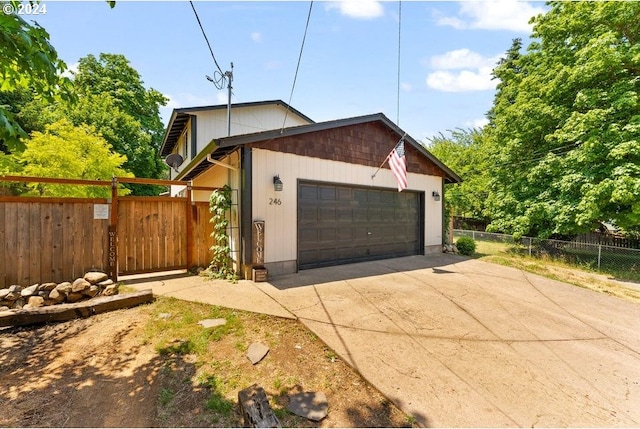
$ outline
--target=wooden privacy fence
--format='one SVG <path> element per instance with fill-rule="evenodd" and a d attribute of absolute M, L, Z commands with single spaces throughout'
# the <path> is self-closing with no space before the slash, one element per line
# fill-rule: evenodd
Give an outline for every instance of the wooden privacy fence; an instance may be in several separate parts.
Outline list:
<path fill-rule="evenodd" d="M 213 226 L 210 222 L 208 202 L 194 202 L 190 193 L 194 190 L 216 190 L 208 187 L 193 187 L 190 182 L 149 179 L 114 178 L 112 182 L 68 179 L 39 178 L 18 176 L 0 176 L 0 181 L 33 182 L 112 187 L 111 198 L 61 198 L 0 196 L 0 289 L 15 284 L 25 285 L 43 282 L 58 282 L 72 280 L 91 270 L 100 270 L 108 273 L 116 281 L 119 274 L 131 274 L 190 268 L 196 266 L 207 266 L 211 260 L 210 247 L 214 244 L 211 234 Z M 118 183 L 137 183 L 161 185 L 186 185 L 186 197 L 122 197 L 117 195 Z"/>
<path fill-rule="evenodd" d="M 213 226 L 209 221 L 209 204 L 205 202 L 194 202 L 188 204 L 188 198 L 176 197 L 120 197 L 118 204 L 118 270 L 120 274 L 130 274 L 169 270 L 195 266 L 207 266 L 211 261 L 210 247 L 214 244 L 212 236 Z"/>

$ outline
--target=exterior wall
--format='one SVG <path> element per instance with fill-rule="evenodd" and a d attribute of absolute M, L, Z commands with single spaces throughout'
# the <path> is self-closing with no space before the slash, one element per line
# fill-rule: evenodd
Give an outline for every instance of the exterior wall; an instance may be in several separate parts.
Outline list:
<path fill-rule="evenodd" d="M 230 245 L 235 268 L 239 273 L 240 269 L 240 215 L 239 197 L 240 179 L 240 160 L 239 151 L 235 151 L 220 161 L 237 168 L 236 171 L 220 166 L 214 165 L 193 180 L 193 186 L 222 187 L 226 185 L 230 186 L 232 190 L 232 203 L 230 223 L 230 227 L 228 231 L 230 238 Z M 197 190 L 193 192 L 193 200 L 208 202 L 212 191 L 199 191 Z"/>
<path fill-rule="evenodd" d="M 258 148 L 304 156 L 374 167 L 378 167 L 398 142 L 399 138 L 397 134 L 380 122 L 371 122 L 352 126 L 338 127 L 326 130 L 313 132 L 252 144 L 252 148 Z M 407 172 L 445 177 L 446 173 L 409 144 L 405 144 L 407 163 Z"/>
<path fill-rule="evenodd" d="M 387 165 L 377 173 L 375 178 L 370 177 L 375 173 L 377 166 L 356 165 L 343 162 L 253 148 L 253 193 L 252 201 L 253 209 L 253 220 L 265 220 L 265 264 L 272 274 L 294 271 L 297 257 L 297 183 L 299 179 L 355 185 L 397 189 L 397 182 Z M 424 238 L 425 252 L 430 252 L 434 249 L 441 249 L 442 241 L 442 201 L 434 201 L 431 195 L 433 191 L 437 191 L 442 195 L 443 178 L 439 176 L 414 173 L 408 172 L 409 191 L 420 191 L 425 193 L 425 234 Z M 274 191 L 273 180 L 274 175 L 279 175 L 283 183 L 283 191 L 279 192 Z"/>
<path fill-rule="evenodd" d="M 259 106 L 237 107 L 232 109 L 231 116 L 231 135 L 237 135 L 253 133 L 282 128 L 286 110 L 283 106 L 277 105 L 263 105 Z M 200 152 L 215 138 L 225 137 L 228 135 L 227 124 L 227 109 L 216 109 L 218 110 L 200 111 L 193 112 L 192 114 L 197 116 L 197 122 L 198 126 L 197 135 L 197 151 Z M 288 112 L 285 127 L 304 125 L 309 123 L 292 112 Z"/>

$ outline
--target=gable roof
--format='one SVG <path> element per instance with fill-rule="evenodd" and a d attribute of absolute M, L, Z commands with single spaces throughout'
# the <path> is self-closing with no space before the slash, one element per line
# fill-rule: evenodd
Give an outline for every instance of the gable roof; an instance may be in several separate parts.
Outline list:
<path fill-rule="evenodd" d="M 228 104 L 219 104 L 221 105 L 200 106 L 174 109 L 165 132 L 162 144 L 159 151 L 160 156 L 164 158 L 171 153 L 177 144 L 180 136 L 192 113 L 205 111 L 226 110 Z M 311 119 L 296 109 L 290 106 L 282 100 L 270 100 L 268 101 L 237 103 L 231 105 L 232 110 L 238 108 L 272 105 L 277 106 L 281 106 L 296 115 L 311 123 L 316 122 Z"/>
<path fill-rule="evenodd" d="M 336 128 L 364 124 L 374 122 L 380 122 L 396 134 L 399 139 L 404 136 L 405 144 L 411 145 L 423 156 L 432 162 L 445 173 L 445 182 L 450 183 L 460 183 L 462 179 L 432 154 L 418 142 L 406 133 L 382 113 L 368 115 L 291 127 L 280 130 L 273 130 L 214 139 L 182 172 L 181 180 L 190 180 L 212 166 L 206 159 L 207 154 L 211 154 L 212 158 L 219 160 L 240 146 L 255 143 L 269 141 L 281 138 L 320 131 L 330 130 Z"/>

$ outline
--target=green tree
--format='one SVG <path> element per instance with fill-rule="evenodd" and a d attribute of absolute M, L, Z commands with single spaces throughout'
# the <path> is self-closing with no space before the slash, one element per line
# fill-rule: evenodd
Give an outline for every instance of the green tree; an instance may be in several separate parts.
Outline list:
<path fill-rule="evenodd" d="M 128 160 L 124 167 L 137 177 L 156 178 L 164 178 L 166 173 L 166 166 L 158 156 L 158 152 L 164 133 L 164 129 L 159 112 L 160 107 L 166 104 L 167 100 L 161 93 L 152 88 L 146 89 L 138 72 L 130 66 L 129 61 L 122 55 L 101 53 L 98 59 L 92 55 L 80 59 L 78 70 L 74 78 L 74 86 L 78 96 L 78 102 L 65 113 L 76 124 L 85 123 L 93 125 L 113 147 L 118 152 L 126 155 Z M 146 185 L 127 185 L 136 195 L 155 195 L 163 188 Z"/>
<path fill-rule="evenodd" d="M 609 222 L 629 230 L 638 230 L 640 223 L 640 58 L 640 2 L 551 2 L 549 12 L 534 19 L 533 42 L 523 54 L 515 43 L 507 57 L 493 72 L 501 80 L 490 116 L 490 123 L 487 129 L 491 144 L 487 154 L 491 158 L 492 192 L 488 200 L 492 221 L 491 228 L 520 235 L 533 234 L 540 236 L 569 235 L 592 229 L 602 222 Z"/>
<path fill-rule="evenodd" d="M 151 143 L 151 136 L 143 131 L 139 122 L 116 106 L 116 101 L 108 94 L 104 93 L 96 95 L 91 94 L 79 97 L 78 101 L 67 108 L 64 116 L 70 119 L 75 125 L 88 124 L 94 127 L 111 146 L 115 152 L 125 155 L 127 160 L 123 165 L 124 169 L 133 173 L 136 177 L 153 178 L 158 178 L 164 170 L 164 165 L 158 165 L 161 161 L 158 156 L 157 152 Z M 137 195 L 157 195 L 156 187 L 132 184 L 127 186 Z"/>
<path fill-rule="evenodd" d="M 156 149 L 160 147 L 164 133 L 164 129 L 159 112 L 160 107 L 166 105 L 168 99 L 158 91 L 152 88 L 146 89 L 140 75 L 123 55 L 102 53 L 97 57 L 90 55 L 80 59 L 78 69 L 74 81 L 75 86 L 79 95 L 92 95 L 107 94 L 111 95 L 117 107 L 122 111 L 130 115 L 139 122 L 143 131 L 151 136 L 151 143 Z"/>
<path fill-rule="evenodd" d="M 450 212 L 455 215 L 486 220 L 486 202 L 489 190 L 489 177 L 487 169 L 486 144 L 483 132 L 479 129 L 471 129 L 465 130 L 459 129 L 450 132 L 449 136 L 441 135 L 429 139 L 428 150 L 460 176 L 463 180 L 461 184 L 447 185 L 445 191 L 445 201 Z"/>
<path fill-rule="evenodd" d="M 15 158 L 25 167 L 19 173 L 29 176 L 42 177 L 69 178 L 103 180 L 110 182 L 113 176 L 126 177 L 132 177 L 131 173 L 126 172 L 122 167 L 127 158 L 123 155 L 113 152 L 111 146 L 97 133 L 93 127 L 87 125 L 75 126 L 65 119 L 46 126 L 45 132 L 33 132 L 31 139 L 27 141 L 25 150 Z M 29 185 L 35 194 L 46 196 L 77 197 L 109 197 L 111 192 L 110 187 L 103 187 L 59 185 L 46 183 Z M 125 195 L 129 190 L 122 190 Z"/>
<path fill-rule="evenodd" d="M 37 22 L 29 23 L 15 13 L 10 14 L 0 13 L 0 91 L 4 93 L 10 93 L 14 91 L 31 91 L 39 97 L 51 103 L 59 101 L 60 97 L 67 99 L 71 96 L 69 79 L 61 77 L 61 73 L 66 70 L 66 65 L 58 56 L 56 51 L 49 41 L 49 34 Z M 24 149 L 20 139 L 27 137 L 27 133 L 16 118 L 16 113 L 5 100 L 0 100 L 0 148 L 4 153 Z M 12 5 L 15 9 L 20 2 L 13 1 L 9 2 L 1 1 L 1 5 Z"/>

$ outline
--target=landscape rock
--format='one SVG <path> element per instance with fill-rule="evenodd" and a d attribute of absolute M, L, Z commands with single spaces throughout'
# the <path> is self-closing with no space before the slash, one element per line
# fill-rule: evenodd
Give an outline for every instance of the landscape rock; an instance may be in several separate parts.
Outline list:
<path fill-rule="evenodd" d="M 118 294 L 118 286 L 117 284 L 114 284 L 107 286 L 102 293 L 103 296 L 112 296 Z"/>
<path fill-rule="evenodd" d="M 296 415 L 315 421 L 319 421 L 326 417 L 328 412 L 328 404 L 326 396 L 323 392 L 306 392 L 290 396 L 290 401 L 287 410 Z"/>
<path fill-rule="evenodd" d="M 108 279 L 108 275 L 106 273 L 102 272 L 89 272 L 84 275 L 84 280 L 88 281 L 90 284 L 94 285 L 100 282 L 102 282 Z"/>
<path fill-rule="evenodd" d="M 160 313 L 156 316 L 160 319 L 164 319 L 165 320 L 170 318 L 171 316 L 171 314 L 169 313 Z"/>
<path fill-rule="evenodd" d="M 83 299 L 84 297 L 84 295 L 82 293 L 78 292 L 73 292 L 69 294 L 68 294 L 66 298 L 67 301 L 71 303 L 77 302 Z"/>
<path fill-rule="evenodd" d="M 106 287 L 114 284 L 113 280 L 109 279 L 96 283 L 101 287 L 104 288 Z"/>
<path fill-rule="evenodd" d="M 56 283 L 48 282 L 49 283 L 44 283 L 40 285 L 40 291 L 50 291 L 54 289 L 57 285 Z"/>
<path fill-rule="evenodd" d="M 52 282 L 44 282 L 40 284 L 35 284 L 25 287 L 15 284 L 5 288 L 0 288 L 0 311 L 12 311 L 24 309 L 36 309 L 40 307 L 68 303 L 73 303 L 94 298 L 101 295 L 109 296 L 118 294 L 119 285 L 114 283 L 106 274 L 99 272 L 89 272 L 84 275 L 96 284 L 92 283 L 83 277 L 76 279 L 73 283 L 69 282 L 56 283 Z"/>
<path fill-rule="evenodd" d="M 65 300 L 66 296 L 67 295 L 56 288 L 52 290 L 49 294 L 49 299 L 57 303 L 59 303 Z"/>
<path fill-rule="evenodd" d="M 20 293 L 21 296 L 27 298 L 33 295 L 37 294 L 39 285 L 38 284 L 34 284 L 21 290 Z"/>
<path fill-rule="evenodd" d="M 72 292 L 72 284 L 69 282 L 62 282 L 55 287 L 54 290 L 56 290 L 62 294 L 66 295 Z"/>
<path fill-rule="evenodd" d="M 254 365 L 258 363 L 267 355 L 269 351 L 269 347 L 261 343 L 256 342 L 250 345 L 246 355 L 250 362 Z"/>
<path fill-rule="evenodd" d="M 95 285 L 92 284 L 88 289 L 86 289 L 81 293 L 85 295 L 85 296 L 94 297 L 98 294 L 100 290 L 99 286 Z"/>
<path fill-rule="evenodd" d="M 205 328 L 211 328 L 224 325 L 227 323 L 226 319 L 220 318 L 218 319 L 205 319 L 198 322 L 198 324 L 202 325 Z"/>
<path fill-rule="evenodd" d="M 80 293 L 89 288 L 92 285 L 88 281 L 83 278 L 78 278 L 73 282 L 71 291 L 74 292 Z"/>
<path fill-rule="evenodd" d="M 44 306 L 44 298 L 40 296 L 30 296 L 28 300 L 27 304 L 29 307 L 36 308 Z"/>

